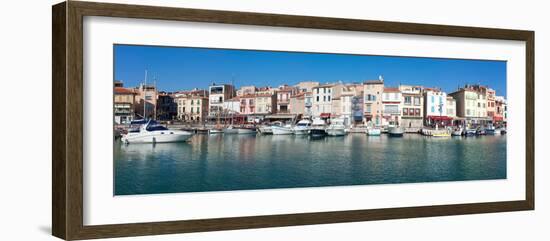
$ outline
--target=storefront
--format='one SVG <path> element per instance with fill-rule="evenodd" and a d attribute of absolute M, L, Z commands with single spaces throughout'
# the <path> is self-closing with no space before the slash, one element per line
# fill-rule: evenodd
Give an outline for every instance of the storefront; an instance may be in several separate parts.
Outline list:
<path fill-rule="evenodd" d="M 436 126 L 434 125 L 443 126 L 453 126 L 453 119 L 452 117 L 444 116 L 427 116 L 426 119 L 426 125 L 429 126 Z"/>

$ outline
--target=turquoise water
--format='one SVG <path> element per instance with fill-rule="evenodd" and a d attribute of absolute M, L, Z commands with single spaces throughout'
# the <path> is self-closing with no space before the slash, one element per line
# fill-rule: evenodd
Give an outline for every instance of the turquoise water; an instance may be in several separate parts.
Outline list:
<path fill-rule="evenodd" d="M 373 137 L 362 134 L 351 134 L 343 137 L 328 137 L 320 139 L 311 139 L 307 136 L 215 135 L 196 135 L 187 143 L 135 144 L 125 145 L 117 141 L 114 146 L 115 195 L 193 192 L 285 188 L 378 184 L 473 180 L 506 179 L 506 136 L 495 136 L 436 138 L 412 134 L 399 138 L 385 136 Z"/>

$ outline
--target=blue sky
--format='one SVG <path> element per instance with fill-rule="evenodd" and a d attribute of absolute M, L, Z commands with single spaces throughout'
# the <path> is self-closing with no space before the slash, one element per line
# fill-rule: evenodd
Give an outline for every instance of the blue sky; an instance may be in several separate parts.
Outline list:
<path fill-rule="evenodd" d="M 449 93 L 466 84 L 478 84 L 487 85 L 496 90 L 497 95 L 506 96 L 506 62 L 502 61 L 448 59 L 358 55 L 263 51 L 173 47 L 114 45 L 115 79 L 123 81 L 126 87 L 136 86 L 143 82 L 145 69 L 148 69 L 148 82 L 151 83 L 155 77 L 157 85 L 160 90 L 172 91 L 196 88 L 205 88 L 212 83 L 233 83 L 238 87 L 243 85 L 274 86 L 285 84 L 293 85 L 301 81 L 318 81 L 322 83 L 340 81 L 347 83 L 378 79 L 379 74 L 383 76 L 386 86 L 397 86 L 401 84 L 409 84 L 440 88 Z"/>

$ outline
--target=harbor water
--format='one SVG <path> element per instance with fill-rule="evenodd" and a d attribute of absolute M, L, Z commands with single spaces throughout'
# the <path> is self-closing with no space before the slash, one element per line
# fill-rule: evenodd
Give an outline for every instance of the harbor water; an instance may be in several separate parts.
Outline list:
<path fill-rule="evenodd" d="M 475 180 L 506 179 L 506 136 L 449 137 L 445 138 L 428 137 L 416 134 L 406 134 L 398 139 L 386 136 L 367 136 L 363 134 L 350 134 L 345 136 L 313 139 L 308 136 L 282 135 L 221 135 L 195 135 L 189 141 L 182 143 L 138 144 L 125 144 L 115 140 L 114 149 L 114 161 L 115 195 L 170 193 L 284 188 L 384 184 Z"/>

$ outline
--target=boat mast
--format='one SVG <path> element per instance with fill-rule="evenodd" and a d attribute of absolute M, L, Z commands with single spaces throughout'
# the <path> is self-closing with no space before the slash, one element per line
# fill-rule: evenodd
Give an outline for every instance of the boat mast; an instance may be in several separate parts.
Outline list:
<path fill-rule="evenodd" d="M 144 93 L 143 110 L 143 117 L 145 121 L 146 119 L 146 98 L 147 94 L 146 92 L 147 76 L 147 68 L 145 71 L 145 75 L 143 89 Z"/>
<path fill-rule="evenodd" d="M 158 103 L 157 100 L 157 94 L 156 83 L 157 79 L 155 75 L 154 80 L 153 87 L 155 91 L 155 95 L 154 97 L 156 105 L 155 106 L 153 109 L 154 110 L 153 119 L 156 120 L 157 108 L 156 108 Z"/>

